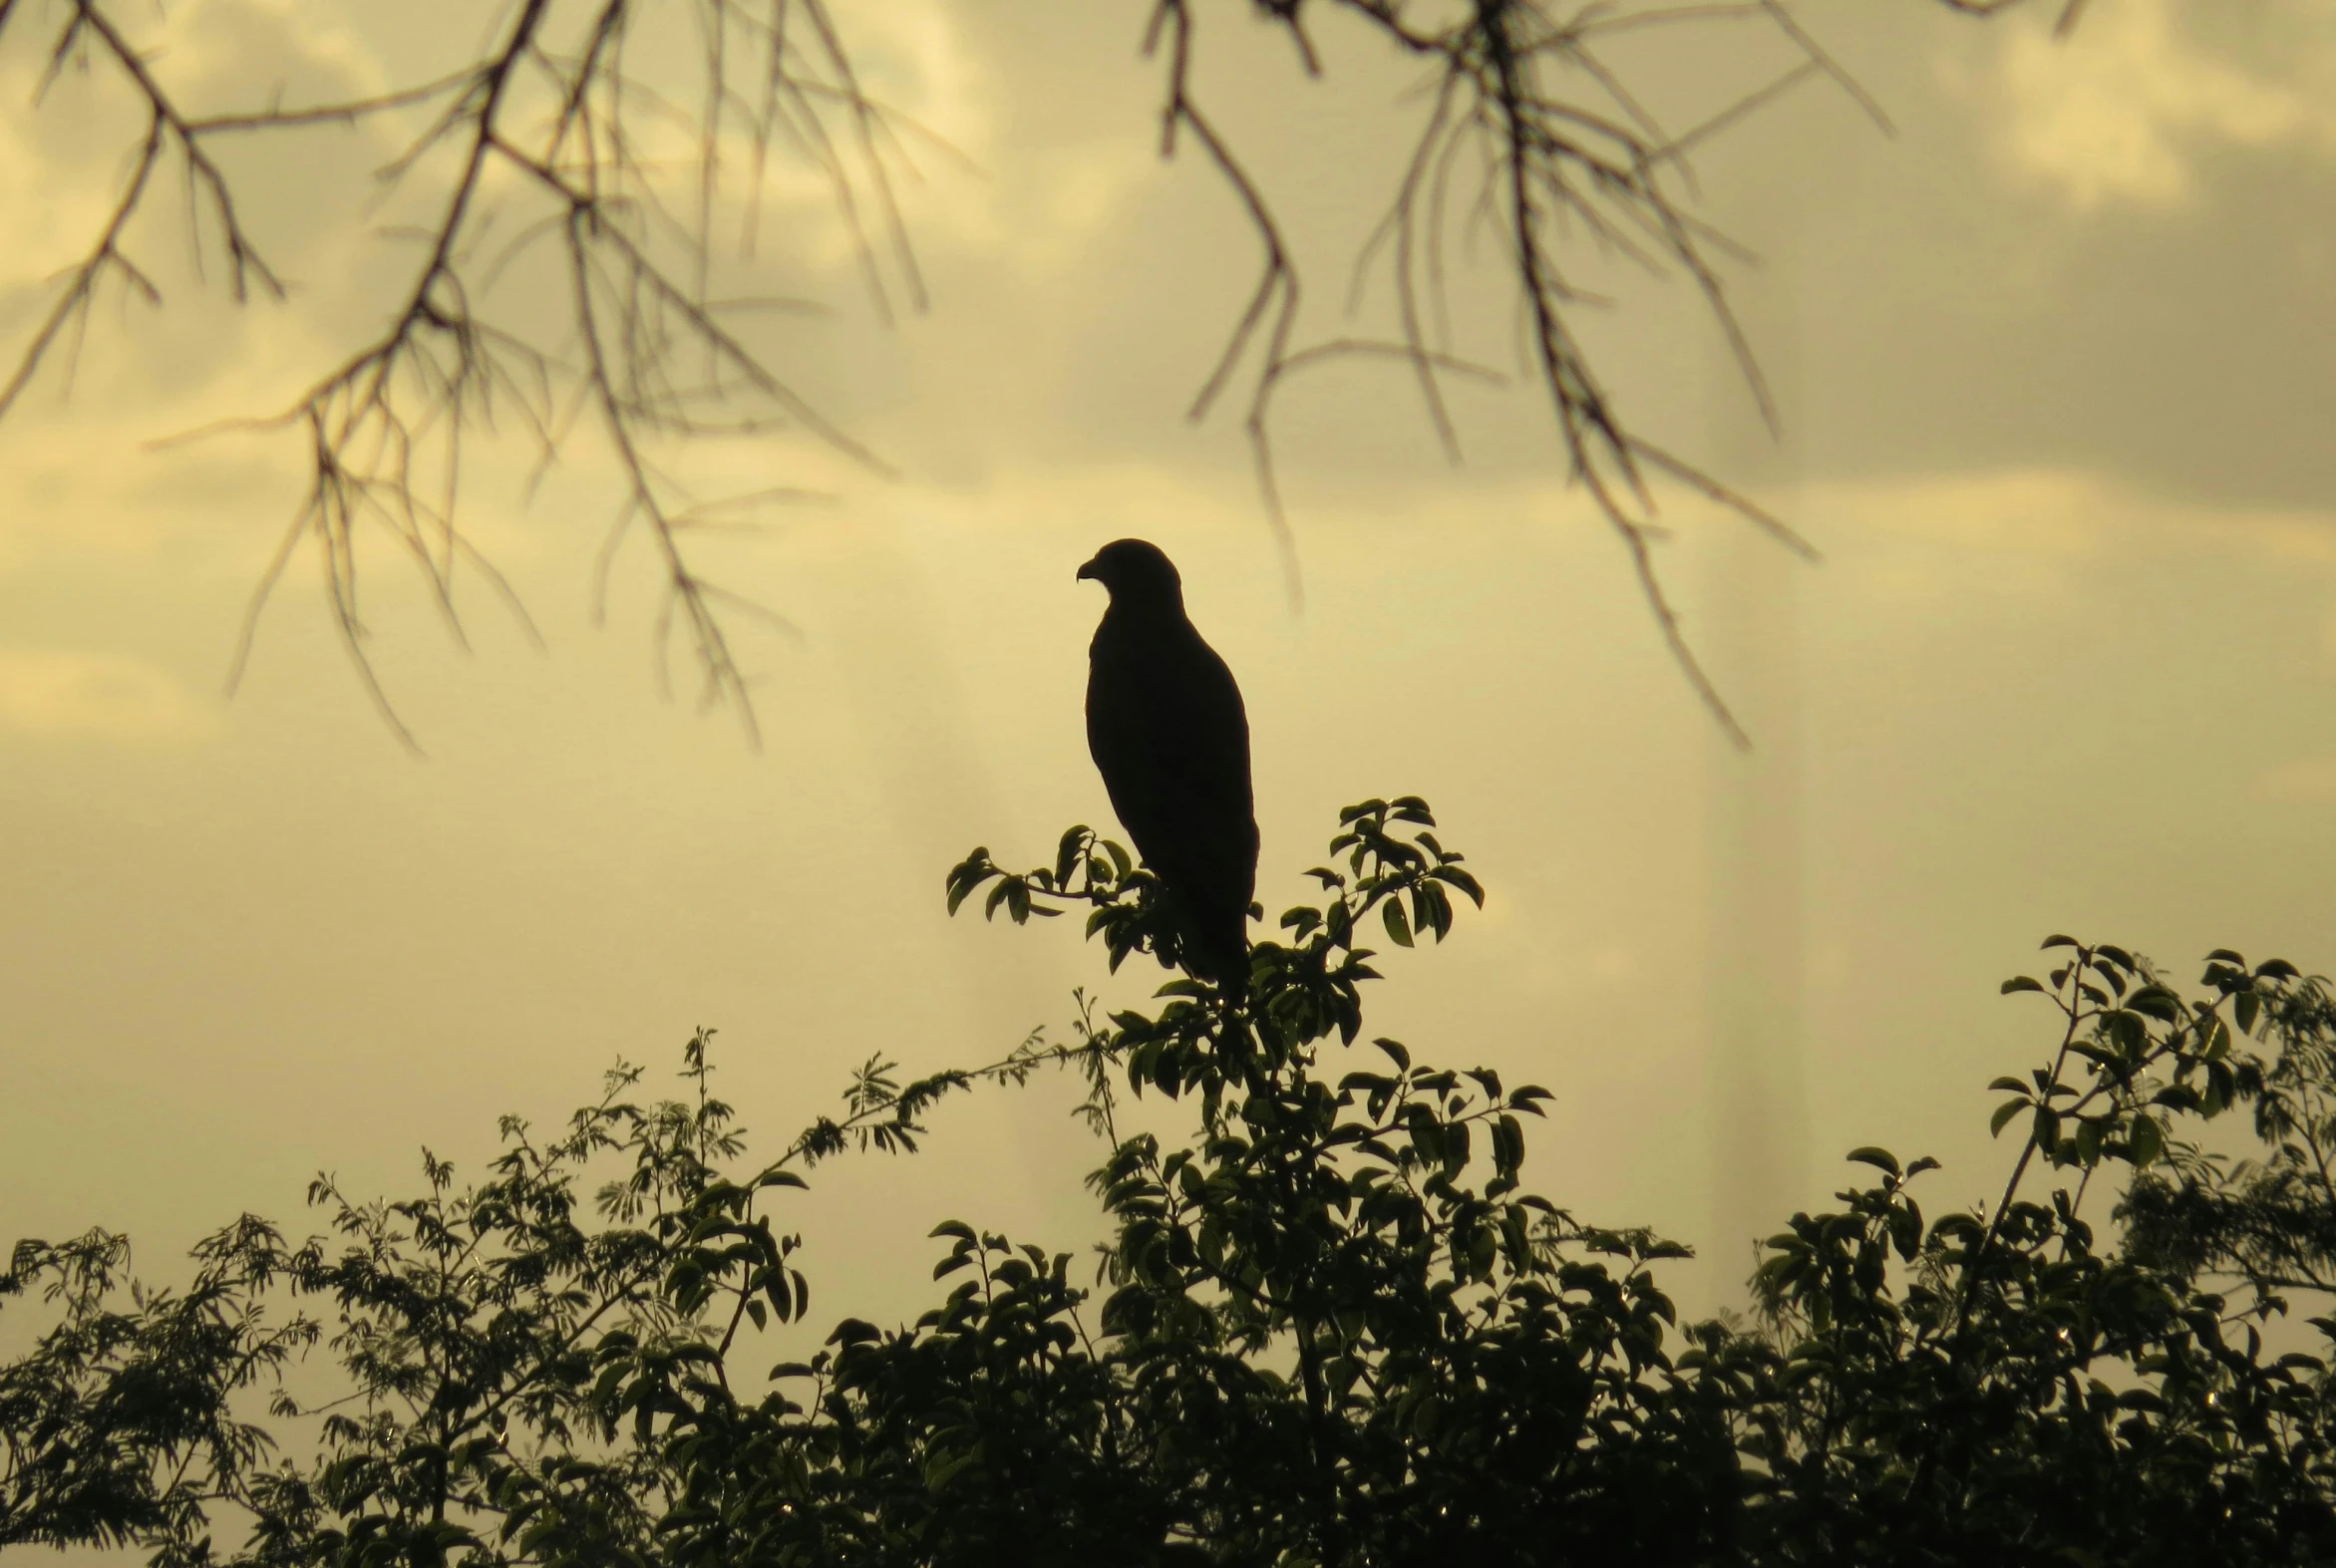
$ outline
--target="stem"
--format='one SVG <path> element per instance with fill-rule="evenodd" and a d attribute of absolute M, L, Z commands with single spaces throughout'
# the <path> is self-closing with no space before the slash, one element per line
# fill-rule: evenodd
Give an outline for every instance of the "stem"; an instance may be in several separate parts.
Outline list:
<path fill-rule="evenodd" d="M 2032 1117 L 2028 1136 L 1982 1238 L 1967 1265 L 1952 1338 L 1959 1338 L 1966 1328 L 1982 1266 L 1999 1233 L 2004 1218 L 2039 1144 Z M 2077 1028 L 2088 1015 L 2079 1004 L 2063 1004 L 2068 1021 L 2039 1102 L 2049 1106 L 2052 1089 L 2059 1087 L 2061 1073 L 2072 1048 Z M 2080 949 L 2070 968 L 2071 986 L 2077 983 L 2091 957 L 2090 950 Z"/>

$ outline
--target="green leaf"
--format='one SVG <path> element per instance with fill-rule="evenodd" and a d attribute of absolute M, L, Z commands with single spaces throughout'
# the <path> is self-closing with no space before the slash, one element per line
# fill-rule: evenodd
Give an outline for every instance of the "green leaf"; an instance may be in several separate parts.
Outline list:
<path fill-rule="evenodd" d="M 1991 1136 L 1999 1135 L 2006 1124 L 2031 1102 L 2023 1098 L 2016 1098 L 2003 1102 L 1991 1116 L 1990 1123 Z"/>
<path fill-rule="evenodd" d="M 946 881 L 948 913 L 954 915 L 965 899 L 995 872 L 995 867 L 991 864 L 986 846 L 977 846 L 949 873 Z"/>
<path fill-rule="evenodd" d="M 2163 1131 L 2155 1118 L 2147 1114 L 2137 1114 L 2129 1130 L 2128 1140 L 2132 1162 L 2139 1168 L 2145 1168 L 2154 1163 L 2163 1151 L 2164 1141 Z"/>
<path fill-rule="evenodd" d="M 1391 939 L 1400 946 L 1408 948 L 1414 945 L 1413 935 L 1402 905 L 1397 899 L 1391 898 L 1383 906 L 1383 921 Z"/>
<path fill-rule="evenodd" d="M 1066 830 L 1059 841 L 1055 872 L 1055 880 L 1058 887 L 1068 883 L 1074 869 L 1086 856 L 1086 841 L 1090 831 L 1083 823 Z"/>
<path fill-rule="evenodd" d="M 1516 1170 L 1524 1159 L 1524 1142 L 1521 1126 L 1512 1115 L 1502 1115 L 1493 1124 L 1494 1151 L 1497 1168 L 1504 1172 Z"/>
<path fill-rule="evenodd" d="M 1864 1163 L 1884 1171 L 1894 1177 L 1900 1175 L 1900 1164 L 1894 1155 L 1886 1149 L 1876 1146 L 1862 1146 L 1850 1151 L 1845 1157 L 1848 1161 Z"/>
<path fill-rule="evenodd" d="M 1439 943 L 1449 935 L 1453 922 L 1453 913 L 1449 898 L 1442 888 L 1430 880 L 1416 885 L 1412 894 L 1415 925 L 1433 931 Z"/>
<path fill-rule="evenodd" d="M 2007 995 L 2022 992 L 2043 992 L 2047 989 L 2038 981 L 2022 974 L 2001 983 L 2000 994 Z"/>
<path fill-rule="evenodd" d="M 1910 1203 L 1890 1210 L 1888 1222 L 1891 1242 L 1902 1260 L 1911 1262 L 1919 1250 L 1923 1227 L 1920 1209 Z"/>
<path fill-rule="evenodd" d="M 2046 1104 L 2036 1104 L 2032 1135 L 2039 1149 L 2048 1152 L 2058 1146 L 2059 1113 Z"/>
<path fill-rule="evenodd" d="M 1429 874 L 1437 879 L 1459 888 L 1470 897 L 1477 907 L 1482 908 L 1485 902 L 1485 893 L 1477 877 L 1448 863 Z"/>

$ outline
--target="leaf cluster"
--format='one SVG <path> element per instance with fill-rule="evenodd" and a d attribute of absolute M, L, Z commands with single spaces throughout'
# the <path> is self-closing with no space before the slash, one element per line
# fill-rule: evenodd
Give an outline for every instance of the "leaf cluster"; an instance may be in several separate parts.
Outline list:
<path fill-rule="evenodd" d="M 1993 1129 L 2026 1131 L 2005 1190 L 1993 1207 L 1926 1217 L 1909 1188 L 1935 1161 L 1900 1162 L 1883 1148 L 1853 1151 L 1880 1179 L 1839 1193 L 1842 1210 L 1795 1219 L 1768 1243 L 1755 1283 L 1765 1322 L 1753 1352 L 1714 1340 L 1714 1368 L 1733 1355 L 1745 1453 L 1754 1462 L 1747 1518 L 1763 1555 L 1786 1561 L 2306 1562 L 2336 1550 L 2329 1374 L 2323 1356 L 2266 1351 L 2264 1304 L 2239 1312 L 2164 1258 L 2179 1227 L 2104 1248 L 2082 1210 L 2097 1173 L 2124 1165 L 2137 1193 L 2163 1185 L 2159 1167 L 2210 1171 L 2181 1130 L 2259 1093 L 2264 1064 L 2234 1043 L 2267 1016 L 2292 1014 L 2301 995 L 2293 968 L 2277 960 L 2249 971 L 2235 953 L 2216 952 L 2205 971 L 2210 1000 L 2187 1000 L 2128 951 L 2054 936 L 2044 946 L 2066 957 L 2045 981 L 2015 976 L 2002 990 L 2043 995 L 2061 1015 L 2061 1041 L 2049 1064 L 2024 1077 L 1998 1078 Z M 2027 1196 L 2022 1181 L 2039 1162 L 2056 1174 L 2050 1191 Z M 2298 1037 L 2270 1028 L 2284 1055 Z"/>
<path fill-rule="evenodd" d="M 2022 1134 L 1996 1201 L 1927 1215 L 1915 1193 L 1937 1164 L 1865 1146 L 1834 1210 L 1796 1214 L 1763 1248 L 1752 1320 L 1681 1324 L 1658 1275 L 1687 1250 L 1644 1231 L 1593 1227 L 1527 1186 L 1524 1166 L 1549 1091 L 1434 1064 L 1362 1023 L 1377 938 L 1442 941 L 1482 889 L 1410 796 L 1343 810 L 1312 901 L 1284 912 L 1231 993 L 1174 974 L 1146 1003 L 1107 1011 L 1085 996 L 1068 1043 L 1035 1034 L 993 1064 L 903 1083 L 880 1057 L 855 1071 L 841 1103 L 761 1164 L 712 1084 L 707 1031 L 684 1050 L 683 1095 L 644 1104 L 627 1067 L 549 1142 L 506 1118 L 503 1152 L 475 1185 L 432 1156 L 418 1197 L 358 1203 L 322 1176 L 310 1192 L 331 1232 L 295 1247 L 249 1219 L 207 1244 L 184 1295 L 132 1287 L 119 1237 L 20 1247 L 0 1298 L 39 1297 L 55 1322 L 0 1372 L 0 1543 L 139 1542 L 162 1562 L 757 1565 L 1673 1563 L 2306 1563 L 2336 1556 L 2336 1412 L 2325 1355 L 2291 1348 L 2290 1303 L 2331 1279 L 2323 1150 L 2336 1141 L 2336 1006 L 2323 982 L 2217 951 L 2192 997 L 2127 950 L 2054 937 L 2055 969 L 2005 984 L 2054 1008 L 2059 1038 L 2037 1072 L 1997 1080 L 1996 1131 Z M 1080 1072 L 1103 1157 L 1091 1180 L 1109 1235 L 1092 1264 L 952 1218 L 933 1228 L 940 1299 L 909 1322 L 813 1325 L 807 1260 L 781 1218 L 819 1162 L 853 1151 L 913 1153 L 940 1100 L 1057 1066 Z M 1009 874 L 978 849 L 948 875 L 947 900 L 1020 922 L 1080 907 L 1110 959 L 1176 956 L 1149 877 L 1117 846 L 1074 827 L 1049 865 Z M 2236 1163 L 2201 1147 L 2202 1122 L 2244 1105 L 2265 1153 Z M 225 1509 L 254 1521 L 239 1548 L 213 1545 Z M 2124 1180 L 2106 1236 L 2085 1204 Z M 293 1393 L 329 1370 L 326 1398 Z M 315 1344 L 330 1368 L 292 1367 Z"/>

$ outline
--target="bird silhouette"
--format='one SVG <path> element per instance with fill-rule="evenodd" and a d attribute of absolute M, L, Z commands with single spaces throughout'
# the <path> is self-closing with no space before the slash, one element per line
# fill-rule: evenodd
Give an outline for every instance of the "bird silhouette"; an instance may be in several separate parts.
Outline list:
<path fill-rule="evenodd" d="M 1248 964 L 1246 925 L 1260 840 L 1254 818 L 1248 727 L 1239 689 L 1229 669 L 1186 618 L 1179 574 L 1163 550 L 1142 539 L 1121 539 L 1103 546 L 1076 574 L 1104 584 L 1111 600 L 1091 643 L 1086 716 L 1090 749 L 1114 807 L 1146 866 L 1157 876 L 1177 921 L 1185 963 L 1197 976 L 1234 990 L 1246 983 Z"/>

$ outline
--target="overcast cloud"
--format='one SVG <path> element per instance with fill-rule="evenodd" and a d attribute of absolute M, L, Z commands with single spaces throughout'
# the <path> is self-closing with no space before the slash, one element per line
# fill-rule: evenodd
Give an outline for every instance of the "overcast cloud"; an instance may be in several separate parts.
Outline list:
<path fill-rule="evenodd" d="M 941 915 L 941 873 L 973 844 L 1035 862 L 1068 822 L 1108 820 L 1078 724 L 1086 640 L 1101 603 L 1071 572 L 1105 538 L 1152 536 L 1182 565 L 1195 619 L 1242 679 L 1254 724 L 1268 910 L 1296 901 L 1340 805 L 1368 793 L 1424 792 L 1494 893 L 1445 950 L 1393 956 L 1374 1022 L 1428 1056 L 1546 1082 L 1559 1098 L 1535 1157 L 1541 1186 L 1586 1218 L 1655 1225 L 1708 1249 L 1690 1304 L 1727 1298 L 1752 1228 L 1823 1198 L 1852 1144 L 1945 1155 L 1932 1207 L 1978 1195 L 1997 1170 L 1981 1085 L 2038 1054 L 2043 1021 L 1994 993 L 2051 929 L 2136 945 L 2183 974 L 2212 945 L 2336 966 L 2336 442 L 2335 22 L 2323 6 L 2096 0 L 2073 43 L 2051 44 L 2042 14 L 1982 27 L 1907 1 L 1799 7 L 1895 123 L 1884 137 L 1844 95 L 1811 84 L 1698 155 L 1708 212 L 1763 257 L 1729 281 L 1786 420 L 1772 444 L 1694 296 L 1583 257 L 1619 303 L 1582 324 L 1646 433 L 1739 478 L 1825 551 L 1807 568 L 1676 496 L 1665 568 L 1762 749 L 1730 754 L 1666 657 L 1615 545 L 1563 478 L 1530 385 L 1455 389 L 1468 463 L 1445 462 L 1402 375 L 1367 365 L 1296 384 L 1275 424 L 1306 601 L 1292 609 L 1232 404 L 1195 429 L 1182 418 L 1253 283 L 1257 251 L 1226 191 L 1188 155 L 1163 165 L 1139 3 L 838 2 L 880 91 L 949 141 L 904 198 L 933 308 L 881 326 L 816 179 L 785 174 L 738 280 L 829 308 L 769 325 L 802 387 L 901 471 L 887 482 L 787 442 L 726 444 L 692 459 L 708 487 L 833 486 L 705 561 L 801 630 L 743 634 L 768 745 L 657 693 L 647 557 L 620 555 L 605 629 L 592 627 L 590 560 L 615 492 L 588 445 L 521 509 L 519 448 L 478 450 L 470 515 L 545 630 L 543 657 L 481 595 L 464 656 L 387 550 L 367 562 L 372 654 L 430 759 L 411 761 L 365 703 L 303 564 L 266 615 L 243 694 L 217 698 L 247 595 L 301 491 L 297 439 L 248 435 L 156 450 L 151 439 L 278 405 L 372 324 L 412 250 L 367 228 L 365 174 L 389 145 L 336 131 L 248 163 L 295 294 L 235 312 L 150 234 L 168 308 L 101 311 L 70 402 L 53 376 L 0 431 L 0 1240 L 103 1223 L 132 1230 L 149 1265 L 247 1207 L 296 1226 L 306 1174 L 335 1167 L 351 1191 L 402 1186 L 423 1143 L 477 1171 L 501 1110 L 558 1116 L 618 1054 L 664 1072 L 695 1025 L 717 1025 L 725 1092 L 770 1139 L 809 1118 L 871 1052 L 918 1072 L 999 1054 L 1087 985 L 1132 998 L 1065 929 L 997 930 Z M 1344 317 L 1346 272 L 1416 120 L 1403 66 L 1326 27 L 1327 82 L 1305 82 L 1285 42 L 1230 3 L 1206 9 L 1201 88 L 1286 209 L 1308 273 L 1307 335 L 1385 330 L 1385 288 Z M 803 1210 L 823 1313 L 897 1314 L 925 1288 L 924 1231 L 947 1214 L 1071 1246 L 1093 1227 L 1076 1181 L 1092 1159 L 1058 1084 L 945 1110 L 927 1157 L 826 1176 Z M 166 65 L 222 96 L 412 79 L 466 45 L 469 8 L 203 0 Z M 21 244 L 0 284 L 0 330 L 21 335 L 119 162 L 102 92 L 31 108 L 27 34 L 0 77 L 0 204 Z M 1486 256 L 1456 260 L 1455 348 L 1513 372 L 1512 307 Z M 1744 59 L 1714 43 L 1648 90 L 1678 124 L 1726 99 Z"/>

